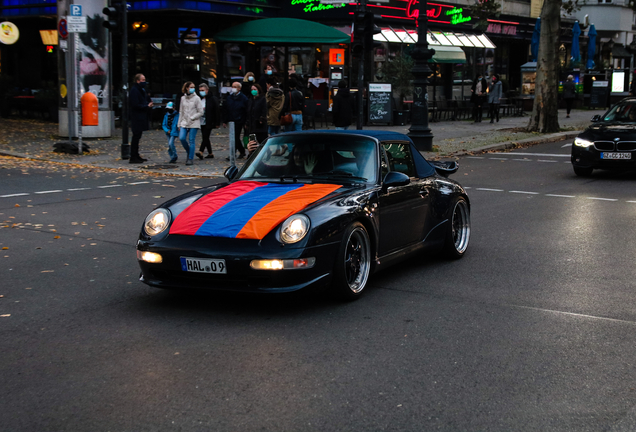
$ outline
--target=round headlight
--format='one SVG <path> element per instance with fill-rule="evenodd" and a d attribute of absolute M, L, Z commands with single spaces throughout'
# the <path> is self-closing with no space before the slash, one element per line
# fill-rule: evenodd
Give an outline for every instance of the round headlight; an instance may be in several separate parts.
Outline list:
<path fill-rule="evenodd" d="M 170 212 L 166 209 L 161 208 L 153 211 L 148 215 L 145 221 L 144 225 L 144 229 L 146 233 L 150 236 L 156 235 L 162 232 L 169 226 L 171 217 Z"/>
<path fill-rule="evenodd" d="M 280 237 L 283 242 L 289 244 L 298 242 L 306 235 L 309 230 L 310 224 L 310 219 L 306 216 L 299 213 L 288 218 L 282 225 L 280 231 Z"/>

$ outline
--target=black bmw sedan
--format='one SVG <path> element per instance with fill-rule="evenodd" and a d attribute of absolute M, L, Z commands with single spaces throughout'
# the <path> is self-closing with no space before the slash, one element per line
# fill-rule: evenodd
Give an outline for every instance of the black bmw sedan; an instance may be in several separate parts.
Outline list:
<path fill-rule="evenodd" d="M 579 176 L 590 176 L 594 169 L 623 170 L 636 168 L 636 97 L 629 97 L 612 106 L 603 116 L 595 115 L 592 119 L 593 124 L 575 138 L 572 148 L 571 162 L 575 173 Z"/>

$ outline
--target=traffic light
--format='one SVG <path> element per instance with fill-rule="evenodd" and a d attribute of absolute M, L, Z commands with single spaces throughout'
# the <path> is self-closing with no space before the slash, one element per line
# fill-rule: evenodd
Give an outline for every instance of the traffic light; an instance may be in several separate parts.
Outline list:
<path fill-rule="evenodd" d="M 108 17 L 106 21 L 102 25 L 113 33 L 118 33 L 122 31 L 122 13 L 125 3 L 116 2 L 112 1 L 112 6 L 103 8 L 103 13 Z"/>
<path fill-rule="evenodd" d="M 364 15 L 365 14 L 357 12 L 354 17 L 354 22 L 353 41 L 351 47 L 351 51 L 352 55 L 356 57 L 360 57 L 364 49 L 365 32 Z"/>
<path fill-rule="evenodd" d="M 381 28 L 376 25 L 375 22 L 376 19 L 381 19 L 381 15 L 376 15 L 370 12 L 367 12 L 364 17 L 364 25 L 365 41 L 365 45 L 367 50 L 377 47 L 382 43 L 374 41 L 373 36 L 377 34 L 381 33 Z"/>

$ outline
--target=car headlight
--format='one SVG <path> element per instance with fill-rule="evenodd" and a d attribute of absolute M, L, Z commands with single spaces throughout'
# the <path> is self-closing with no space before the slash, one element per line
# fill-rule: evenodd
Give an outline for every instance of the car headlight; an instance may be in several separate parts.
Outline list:
<path fill-rule="evenodd" d="M 307 216 L 300 214 L 296 214 L 284 221 L 280 229 L 280 237 L 283 242 L 287 244 L 295 243 L 303 239 L 309 230 L 310 226 L 310 221 Z"/>
<path fill-rule="evenodd" d="M 576 137 L 578 138 L 575 138 L 574 143 L 575 146 L 583 147 L 587 148 L 594 145 L 595 144 L 591 141 L 580 138 Z"/>
<path fill-rule="evenodd" d="M 150 236 L 156 235 L 162 232 L 169 226 L 171 218 L 170 212 L 166 209 L 161 208 L 153 211 L 149 214 L 145 220 L 144 227 L 145 232 Z"/>

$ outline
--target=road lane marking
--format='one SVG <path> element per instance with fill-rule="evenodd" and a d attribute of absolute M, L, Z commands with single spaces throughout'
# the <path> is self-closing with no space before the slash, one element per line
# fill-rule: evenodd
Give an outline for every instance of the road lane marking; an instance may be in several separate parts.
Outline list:
<path fill-rule="evenodd" d="M 12 194 L 4 195 L 0 196 L 2 198 L 16 197 L 21 196 L 26 196 L 30 194 L 28 193 L 15 193 L 17 194 Z"/>
<path fill-rule="evenodd" d="M 36 194 L 44 194 L 55 193 L 64 192 L 61 190 L 51 190 L 47 191 L 41 191 L 33 192 Z"/>
<path fill-rule="evenodd" d="M 539 193 L 537 192 L 523 191 L 519 191 L 513 190 L 508 192 L 511 193 L 524 194 L 539 195 Z"/>
<path fill-rule="evenodd" d="M 529 159 L 511 159 L 514 161 L 525 161 L 523 162 L 527 161 L 530 162 L 533 160 Z"/>
<path fill-rule="evenodd" d="M 67 191 L 76 191 L 89 190 L 92 188 L 73 188 L 71 189 L 67 189 Z"/>
<path fill-rule="evenodd" d="M 570 147 L 572 146 L 572 143 L 568 143 L 570 144 L 566 144 L 561 147 L 561 148 Z"/>
<path fill-rule="evenodd" d="M 594 200 L 609 201 L 618 201 L 618 199 L 601 198 L 597 197 L 586 197 L 586 199 Z"/>
<path fill-rule="evenodd" d="M 568 154 L 552 154 L 534 153 L 512 152 L 501 153 L 497 152 L 498 153 L 491 153 L 494 154 L 505 154 L 513 156 L 528 156 L 547 157 L 569 157 L 572 155 Z"/>
<path fill-rule="evenodd" d="M 488 159 L 495 160 L 511 160 L 508 158 L 500 158 L 492 157 Z"/>
<path fill-rule="evenodd" d="M 485 159 L 485 157 L 469 156 L 468 156 L 465 158 L 472 159 Z"/>
<path fill-rule="evenodd" d="M 139 181 L 141 182 L 136 182 L 128 183 L 128 185 L 134 185 L 147 184 L 151 182 L 146 181 Z"/>
<path fill-rule="evenodd" d="M 544 312 L 556 314 L 566 315 L 576 317 L 607 321 L 628 324 L 632 325 L 636 325 L 636 322 L 620 319 L 598 316 L 556 310 L 529 306 L 510 304 L 503 304 L 510 307 L 531 310 Z"/>
<path fill-rule="evenodd" d="M 542 162 L 555 163 L 559 161 L 554 160 L 537 160 L 537 162 Z"/>
<path fill-rule="evenodd" d="M 97 188 L 106 188 L 119 187 L 123 186 L 120 184 L 116 184 L 112 185 L 109 185 L 97 186 Z"/>
<path fill-rule="evenodd" d="M 487 191 L 491 191 L 502 192 L 505 190 L 499 189 L 483 188 L 476 188 L 476 190 Z"/>
<path fill-rule="evenodd" d="M 569 195 L 550 194 L 545 194 L 545 196 L 555 197 L 566 198 L 575 198 L 575 196 Z"/>
<path fill-rule="evenodd" d="M 636 203 L 636 200 L 631 200 L 633 201 L 626 201 L 629 203 Z"/>

